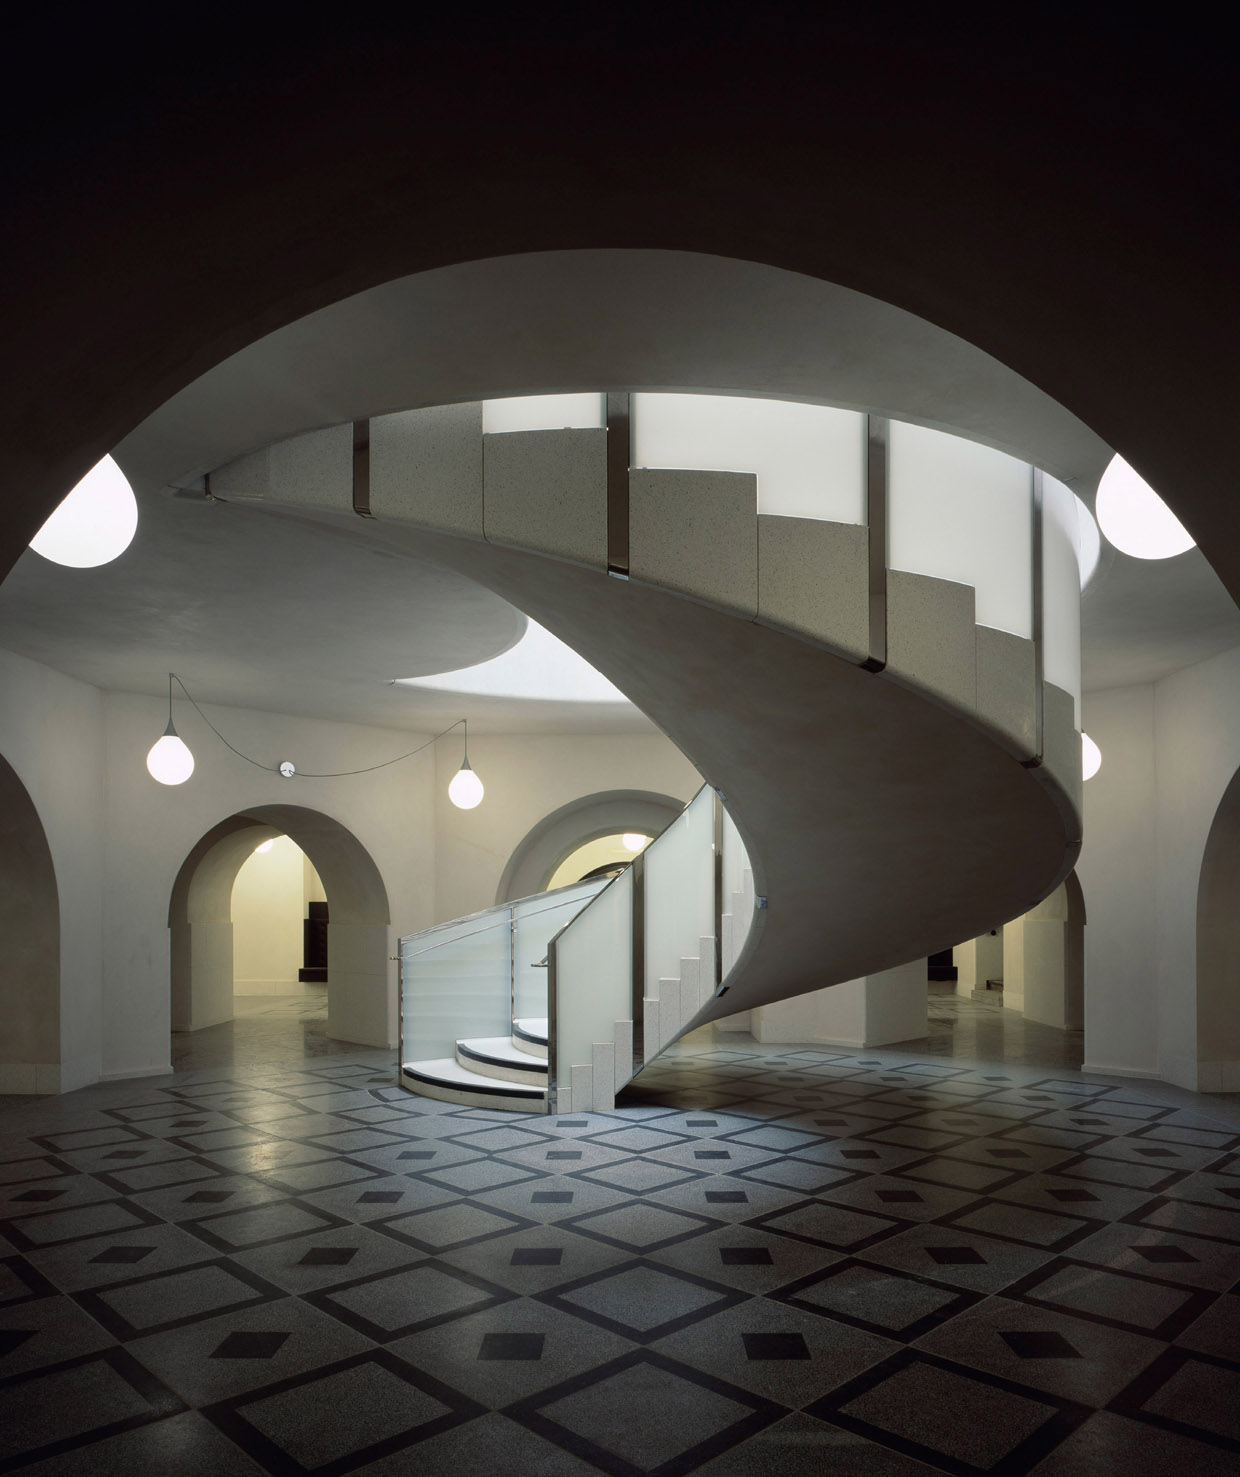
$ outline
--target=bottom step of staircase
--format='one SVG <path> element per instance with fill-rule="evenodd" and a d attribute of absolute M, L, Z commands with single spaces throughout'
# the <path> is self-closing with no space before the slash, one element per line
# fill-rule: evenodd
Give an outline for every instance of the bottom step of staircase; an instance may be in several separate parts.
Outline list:
<path fill-rule="evenodd" d="M 505 1108 L 514 1111 L 539 1112 L 545 1110 L 546 1092 L 540 1087 L 505 1081 L 467 1069 L 453 1058 L 402 1063 L 401 1073 L 403 1084 L 422 1095 L 467 1106 Z"/>

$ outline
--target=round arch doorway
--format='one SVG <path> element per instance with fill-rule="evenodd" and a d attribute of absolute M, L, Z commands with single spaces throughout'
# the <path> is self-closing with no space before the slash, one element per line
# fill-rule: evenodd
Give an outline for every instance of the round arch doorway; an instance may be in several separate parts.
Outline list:
<path fill-rule="evenodd" d="M 171 941 L 171 1015 L 173 1031 L 195 1031 L 233 1019 L 234 973 L 233 888 L 240 870 L 261 844 L 285 835 L 305 854 L 322 884 L 329 910 L 328 941 L 327 1033 L 333 1039 L 380 1047 L 394 1046 L 397 1038 L 397 999 L 390 959 L 390 911 L 384 882 L 370 854 L 347 828 L 323 813 L 295 806 L 259 806 L 229 817 L 204 834 L 185 859 L 173 885 L 169 910 Z"/>

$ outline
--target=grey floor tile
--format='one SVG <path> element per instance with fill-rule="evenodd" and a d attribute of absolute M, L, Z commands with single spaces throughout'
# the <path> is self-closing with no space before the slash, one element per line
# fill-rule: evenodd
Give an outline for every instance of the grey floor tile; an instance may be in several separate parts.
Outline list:
<path fill-rule="evenodd" d="M 1164 1347 L 1162 1341 L 1045 1309 L 995 1296 L 918 1339 L 916 1347 L 979 1370 L 1071 1400 L 1095 1406 L 1106 1404 L 1158 1357 Z"/>
<path fill-rule="evenodd" d="M 1032 1477 L 1096 1477 L 1102 1473 L 1126 1473 L 1130 1477 L 1162 1477 L 1166 1474 L 1192 1473 L 1194 1477 L 1235 1477 L 1236 1454 L 1148 1423 L 1101 1410 L 1091 1416 L 1058 1447 L 1032 1469 Z"/>
<path fill-rule="evenodd" d="M 781 1477 L 822 1477 L 825 1472 L 837 1477 L 924 1477 L 928 1469 L 921 1463 L 858 1435 L 799 1412 L 789 1415 L 697 1469 L 696 1477 L 754 1477 L 758 1474 L 777 1474 Z"/>
<path fill-rule="evenodd" d="M 196 1407 L 246 1393 L 372 1348 L 370 1339 L 293 1296 L 255 1308 L 245 1309 L 131 1341 L 127 1351 L 186 1402 Z"/>
<path fill-rule="evenodd" d="M 488 1413 L 421 1442 L 412 1454 L 418 1470 L 429 1475 L 440 1473 L 480 1474 L 504 1472 L 505 1477 L 596 1477 L 599 1469 L 499 1413 Z M 409 1477 L 412 1455 L 406 1450 L 356 1469 L 350 1477 Z"/>
<path fill-rule="evenodd" d="M 408 1336 L 389 1346 L 392 1353 L 493 1410 L 589 1370 L 634 1348 L 630 1339 L 542 1302 L 524 1298 Z M 530 1348 L 498 1349 L 499 1357 L 485 1357 L 484 1341 L 492 1334 L 536 1335 Z M 507 1351 L 527 1357 L 502 1357 Z"/>
<path fill-rule="evenodd" d="M 894 1353 L 900 1346 L 884 1337 L 762 1297 L 754 1297 L 705 1321 L 659 1339 L 652 1347 L 674 1359 L 791 1408 L 799 1408 L 819 1398 Z M 764 1344 L 764 1335 L 785 1336 Z"/>
<path fill-rule="evenodd" d="M 866 1262 L 909 1272 L 962 1288 L 985 1293 L 997 1292 L 1026 1276 L 1052 1259 L 1047 1252 L 969 1233 L 954 1225 L 919 1225 L 863 1250 L 859 1257 Z"/>
<path fill-rule="evenodd" d="M 21 1468 L 26 1477 L 80 1477 L 87 1469 L 92 1477 L 156 1477 L 160 1474 L 173 1474 L 177 1477 L 261 1477 L 264 1469 L 236 1446 L 198 1412 L 188 1411 L 92 1443 L 86 1451 L 76 1449 Z"/>
<path fill-rule="evenodd" d="M 781 1236 L 757 1227 L 742 1225 L 723 1227 L 690 1240 L 648 1254 L 648 1260 L 751 1293 L 766 1293 L 841 1259 L 844 1254 L 836 1250 Z"/>

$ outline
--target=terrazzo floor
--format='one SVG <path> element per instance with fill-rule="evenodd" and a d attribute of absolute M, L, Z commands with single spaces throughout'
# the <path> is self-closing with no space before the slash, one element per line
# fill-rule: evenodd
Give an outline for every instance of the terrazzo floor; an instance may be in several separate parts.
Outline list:
<path fill-rule="evenodd" d="M 929 1039 L 879 1051 L 760 1046 L 745 1034 L 699 1031 L 655 1063 L 615 1111 L 546 1118 L 450 1107 L 394 1087 L 392 1056 L 331 1042 L 320 1019 L 287 1001 L 178 1043 L 173 1076 L 98 1086 L 57 1099 L 0 1099 L 0 1470 L 48 1474 L 502 1474 L 506 1477 L 869 1474 L 1234 1474 L 1240 1470 L 1240 1105 L 1155 1084 L 1081 1076 L 1078 1039 L 1025 1024 L 989 1004 L 935 994 Z"/>

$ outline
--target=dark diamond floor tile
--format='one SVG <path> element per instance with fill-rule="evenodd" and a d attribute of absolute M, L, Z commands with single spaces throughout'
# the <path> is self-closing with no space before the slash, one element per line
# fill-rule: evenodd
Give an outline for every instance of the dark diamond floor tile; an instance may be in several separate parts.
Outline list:
<path fill-rule="evenodd" d="M 542 1333 L 513 1333 L 504 1332 L 484 1334 L 477 1357 L 481 1360 L 530 1361 L 541 1359 L 546 1335 Z"/>
<path fill-rule="evenodd" d="M 357 1254 L 357 1249 L 353 1247 L 313 1247 L 297 1260 L 299 1265 L 311 1267 L 330 1266 L 344 1266 L 349 1264 Z"/>
<path fill-rule="evenodd" d="M 91 1263 L 102 1264 L 132 1265 L 140 1262 L 149 1256 L 157 1249 L 153 1245 L 113 1245 L 90 1258 Z"/>
<path fill-rule="evenodd" d="M 216 1347 L 208 1357 L 215 1359 L 271 1359 L 291 1335 L 287 1332 L 232 1332 Z"/>
<path fill-rule="evenodd" d="M 726 1266 L 771 1266 L 773 1260 L 769 1248 L 760 1246 L 724 1246 L 719 1248 L 720 1261 Z"/>
<path fill-rule="evenodd" d="M 1003 1332 L 999 1335 L 1012 1351 L 1021 1359 L 1079 1359 L 1083 1356 L 1068 1340 L 1055 1331 L 1043 1332 Z"/>
<path fill-rule="evenodd" d="M 799 1333 L 778 1332 L 746 1333 L 741 1337 L 748 1360 L 778 1361 L 791 1360 L 808 1360 L 811 1356 L 803 1335 Z"/>

